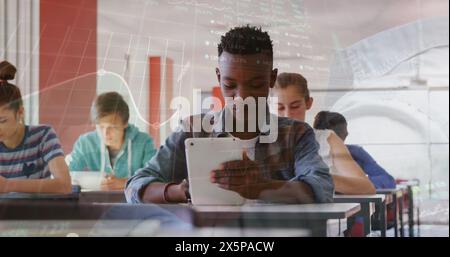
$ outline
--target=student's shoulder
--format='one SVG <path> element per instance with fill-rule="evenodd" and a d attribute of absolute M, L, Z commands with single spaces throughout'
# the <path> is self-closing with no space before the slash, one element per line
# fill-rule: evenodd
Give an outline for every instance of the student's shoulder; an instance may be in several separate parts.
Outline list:
<path fill-rule="evenodd" d="M 202 119 L 206 117 L 207 117 L 208 114 L 204 113 L 200 113 L 202 114 L 197 114 L 188 116 L 179 121 L 181 126 L 192 127 L 197 119 L 203 120 Z M 214 121 L 214 119 L 218 116 L 214 115 L 211 115 L 211 120 Z"/>
<path fill-rule="evenodd" d="M 346 144 L 346 145 L 348 149 L 351 153 L 353 155 L 362 155 L 362 154 L 366 155 L 368 154 L 362 146 L 353 144 Z"/>
<path fill-rule="evenodd" d="M 90 131 L 80 135 L 77 140 L 77 142 L 82 143 L 92 142 L 93 143 L 99 143 L 99 137 L 97 132 L 95 131 Z"/>
<path fill-rule="evenodd" d="M 147 133 L 142 131 L 138 131 L 136 134 L 136 135 L 133 139 L 134 141 L 143 142 L 141 143 L 152 142 L 153 140 L 153 138 Z"/>
<path fill-rule="evenodd" d="M 287 127 L 291 126 L 304 127 L 310 129 L 312 129 L 306 122 L 300 121 L 286 117 L 282 117 L 278 116 L 278 121 L 279 127 Z"/>
<path fill-rule="evenodd" d="M 305 122 L 296 120 L 290 118 L 284 117 L 278 117 L 278 127 L 280 131 L 284 131 L 295 132 L 301 134 L 310 133 L 314 134 L 314 132 L 311 126 Z"/>
<path fill-rule="evenodd" d="M 34 132 L 48 131 L 53 129 L 51 125 L 44 124 L 40 124 L 38 125 L 29 125 L 28 128 L 29 132 L 31 132 L 36 133 Z"/>
<path fill-rule="evenodd" d="M 362 146 L 353 144 L 346 144 L 346 146 L 350 149 L 360 150 L 364 150 Z"/>
<path fill-rule="evenodd" d="M 192 115 L 189 116 L 184 118 L 185 119 L 180 120 L 180 123 L 176 132 L 186 132 L 189 134 L 186 136 L 196 137 L 200 137 L 206 132 L 203 126 L 203 122 L 207 123 L 214 124 L 217 122 L 220 117 L 220 112 L 219 112 L 211 114 L 212 113 L 204 113 Z"/>
<path fill-rule="evenodd" d="M 56 133 L 52 126 L 50 125 L 45 124 L 41 124 L 39 125 L 32 125 L 28 126 L 28 136 L 31 136 L 38 135 L 41 137 L 48 136 L 46 135 L 52 134 L 56 135 Z"/>
<path fill-rule="evenodd" d="M 184 141 L 189 138 L 198 137 L 202 137 L 201 133 L 196 132 L 195 133 L 196 129 L 194 125 L 196 117 L 201 119 L 204 116 L 201 114 L 198 115 L 192 115 L 179 120 L 178 125 L 174 128 L 166 139 L 164 145 L 171 144 L 173 144 L 179 146 L 184 146 Z M 150 138 L 148 139 L 153 141 L 153 138 L 149 137 Z M 200 123 L 201 125 L 201 120 Z"/>

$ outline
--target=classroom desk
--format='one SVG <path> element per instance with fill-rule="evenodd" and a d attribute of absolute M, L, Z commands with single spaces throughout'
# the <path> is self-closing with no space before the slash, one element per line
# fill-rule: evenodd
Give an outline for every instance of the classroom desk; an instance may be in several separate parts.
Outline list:
<path fill-rule="evenodd" d="M 119 190 L 121 191 L 81 191 L 79 195 L 79 202 L 81 203 L 85 202 L 88 203 L 126 203 L 126 200 L 125 195 L 123 190 Z"/>
<path fill-rule="evenodd" d="M 168 237 L 306 237 L 311 236 L 309 230 L 304 229 L 292 228 L 273 228 L 269 229 L 265 228 L 243 228 L 221 227 L 202 227 L 200 228 L 194 228 L 191 230 L 180 231 L 172 230 L 164 230 L 157 234 L 157 236 Z"/>
<path fill-rule="evenodd" d="M 410 203 L 408 211 L 409 217 L 409 222 L 410 228 L 409 226 L 410 232 L 410 237 L 414 237 L 414 211 L 415 207 L 414 198 L 414 188 L 418 187 L 417 188 L 419 189 L 419 193 L 420 191 L 419 185 L 420 187 L 420 181 L 417 179 L 408 182 L 407 186 L 409 194 L 409 203 Z M 420 207 L 419 204 L 416 208 L 417 212 L 417 224 L 418 234 L 420 237 Z"/>
<path fill-rule="evenodd" d="M 125 195 L 123 191 L 83 191 L 67 194 L 53 194 L 47 193 L 43 194 L 27 193 L 12 193 L 0 194 L 0 199 L 21 200 L 27 200 L 31 201 L 40 200 L 65 201 L 78 201 L 82 203 L 126 203 Z"/>
<path fill-rule="evenodd" d="M 211 227 L 215 226 L 226 227 L 257 228 L 274 228 L 302 228 L 310 230 L 312 236 L 323 237 L 327 236 L 327 220 L 332 219 L 348 219 L 352 217 L 362 209 L 360 203 L 338 203 L 316 204 L 292 204 L 288 205 L 280 204 L 265 204 L 259 203 L 240 206 L 192 206 L 194 213 L 194 224 L 199 227 Z"/>
<path fill-rule="evenodd" d="M 173 227 L 183 227 L 188 225 L 201 228 L 210 227 L 236 227 L 248 229 L 259 228 L 286 229 L 290 228 L 311 230 L 311 236 L 327 236 L 327 219 L 349 219 L 361 210 L 361 205 L 356 203 L 340 203 L 291 205 L 269 204 L 256 203 L 242 206 L 193 206 L 186 204 L 167 204 L 163 205 L 147 204 L 134 205 L 123 203 L 98 203 L 78 201 L 76 197 L 66 199 L 61 196 L 53 196 L 56 200 L 44 199 L 40 194 L 41 200 L 37 201 L 32 197 L 24 201 L 13 198 L 0 198 L 0 221 L 33 221 L 95 220 L 104 222 L 108 220 L 158 220 Z"/>
<path fill-rule="evenodd" d="M 113 204 L 99 203 L 81 203 L 69 201 L 18 201 L 14 199 L 1 199 L 0 204 L 0 235 L 33 236 L 164 236 L 268 236 L 310 236 L 310 231 L 300 228 L 272 228 L 268 232 L 267 228 L 257 227 L 232 228 L 228 227 L 195 227 L 194 218 L 194 208 L 186 204 L 167 204 L 163 205 L 147 204 L 134 205 L 117 203 Z M 337 215 L 336 217 L 346 217 Z"/>
<path fill-rule="evenodd" d="M 34 193 L 3 193 L 1 194 L 0 195 L 0 201 L 3 200 L 14 200 L 19 201 L 23 200 L 30 201 L 42 200 L 47 201 L 75 201 L 75 202 L 79 200 L 79 194 L 77 193 L 62 194 L 42 193 L 38 194 Z"/>
<path fill-rule="evenodd" d="M 140 220 L 164 217 L 164 221 L 177 220 L 192 224 L 193 218 L 192 210 L 187 206 L 172 204 L 161 205 L 151 204 L 143 204 L 135 205 L 123 203 L 81 203 L 74 201 L 52 201 L 48 200 L 34 201 L 23 201 L 12 199 L 0 199 L 0 220 Z"/>
<path fill-rule="evenodd" d="M 228 228 L 216 227 L 198 228 L 192 227 L 179 229 L 169 228 L 162 228 L 158 220 L 106 220 L 101 221 L 97 220 L 25 220 L 0 220 L 0 237 L 7 236 L 48 237 L 78 237 L 95 236 L 148 237 L 248 237 L 306 237 L 310 235 L 309 230 L 299 229 L 272 229 L 268 230 L 264 228 Z"/>
<path fill-rule="evenodd" d="M 69 237 L 104 236 L 155 236 L 160 228 L 160 222 L 156 220 L 100 220 L 96 219 L 80 220 L 4 220 L 0 219 L 0 237 L 6 236 L 37 237 Z M 140 227 L 140 229 L 136 229 L 136 227 Z"/>
<path fill-rule="evenodd" d="M 419 185 L 419 181 L 417 180 L 408 180 L 410 181 L 401 182 L 397 187 L 401 189 L 404 193 L 408 195 L 408 203 L 409 201 L 408 210 L 408 223 L 409 237 L 414 237 L 414 208 L 414 190 L 413 192 L 414 187 L 418 187 Z M 420 221 L 420 217 L 419 208 L 417 208 L 417 223 L 419 227 Z"/>
<path fill-rule="evenodd" d="M 371 204 L 374 204 L 376 209 L 380 210 L 380 216 L 378 219 L 379 225 L 381 232 L 381 237 L 386 237 L 386 214 L 385 201 L 386 197 L 382 194 L 378 194 L 374 195 L 334 195 L 334 203 L 357 203 L 361 204 L 361 215 L 364 220 L 364 234 L 365 236 L 369 234 L 371 230 L 371 216 L 375 210 L 371 206 Z"/>
<path fill-rule="evenodd" d="M 400 230 L 400 237 L 404 237 L 403 216 L 404 215 L 398 215 L 399 213 L 403 213 L 403 200 L 402 202 L 403 193 L 402 189 L 398 188 L 394 188 L 396 189 L 377 189 L 376 192 L 378 194 L 383 194 L 388 195 L 393 198 L 392 199 L 395 211 L 394 224 L 394 233 L 395 237 L 398 237 L 398 231 Z M 400 223 L 400 229 L 398 227 L 398 223 Z M 388 204 L 387 201 L 386 204 Z M 400 219 L 400 221 L 397 220 Z"/>

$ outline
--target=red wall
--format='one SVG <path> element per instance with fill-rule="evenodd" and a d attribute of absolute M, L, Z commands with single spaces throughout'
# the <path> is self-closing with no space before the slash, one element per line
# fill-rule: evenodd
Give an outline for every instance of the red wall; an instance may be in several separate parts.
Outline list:
<path fill-rule="evenodd" d="M 220 86 L 214 86 L 212 89 L 212 96 L 215 97 L 219 98 L 219 99 L 221 103 L 222 108 L 222 110 L 225 105 L 225 101 L 223 96 L 221 90 Z M 221 111 L 219 110 L 214 110 L 217 111 Z"/>
<path fill-rule="evenodd" d="M 172 111 L 170 109 L 170 103 L 173 97 L 173 60 L 169 58 L 164 58 L 157 56 L 151 56 L 149 59 L 149 114 L 148 120 L 151 125 L 149 127 L 149 133 L 153 139 L 156 147 L 160 147 L 160 134 L 161 130 L 160 123 L 165 121 L 172 115 Z M 163 91 L 165 97 L 164 106 L 161 102 L 161 97 Z"/>
<path fill-rule="evenodd" d="M 39 115 L 41 124 L 50 124 L 55 128 L 61 140 L 66 153 L 70 153 L 74 142 L 79 135 L 92 128 L 90 122 L 90 106 L 96 94 L 97 46 L 97 0 L 40 0 L 40 67 L 39 78 L 40 98 Z"/>
<path fill-rule="evenodd" d="M 161 69 L 162 71 L 161 62 L 161 57 L 149 57 L 149 121 L 150 125 L 149 128 L 149 132 L 154 141 L 155 146 L 159 148 L 160 142 L 160 132 L 159 125 L 160 121 L 161 87 Z"/>

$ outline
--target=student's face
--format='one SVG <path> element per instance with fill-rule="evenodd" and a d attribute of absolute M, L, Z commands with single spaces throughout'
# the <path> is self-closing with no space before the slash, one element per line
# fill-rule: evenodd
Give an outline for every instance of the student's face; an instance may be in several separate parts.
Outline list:
<path fill-rule="evenodd" d="M 23 112 L 23 108 L 22 108 L 18 111 L 10 110 L 12 109 L 7 108 L 7 106 L 1 106 L 0 109 L 0 142 L 4 142 L 11 138 L 17 131 L 20 125 L 20 119 L 21 115 Z"/>
<path fill-rule="evenodd" d="M 107 147 L 120 147 L 123 143 L 125 132 L 126 127 L 127 129 L 128 124 L 124 124 L 124 122 L 121 116 L 115 113 L 103 117 L 98 119 L 97 127 L 101 134 L 103 140 Z"/>
<path fill-rule="evenodd" d="M 278 96 L 278 115 L 282 117 L 288 117 L 297 120 L 301 121 L 305 121 L 305 117 L 306 111 L 310 109 L 314 100 L 310 97 L 307 101 L 295 85 L 287 87 L 283 89 L 278 88 L 274 90 L 274 96 Z"/>
<path fill-rule="evenodd" d="M 248 97 L 253 98 L 257 104 L 258 97 L 267 97 L 269 93 L 269 89 L 273 87 L 277 76 L 277 69 L 272 69 L 272 61 L 267 54 L 237 55 L 223 52 L 219 59 L 219 66 L 216 70 L 216 74 L 224 97 L 230 97 L 235 98 L 240 97 L 244 100 Z"/>

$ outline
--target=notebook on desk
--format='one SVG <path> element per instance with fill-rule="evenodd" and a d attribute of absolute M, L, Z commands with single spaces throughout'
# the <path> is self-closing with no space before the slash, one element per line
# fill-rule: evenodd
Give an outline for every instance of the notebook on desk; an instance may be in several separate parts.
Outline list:
<path fill-rule="evenodd" d="M 72 185 L 76 185 L 80 186 L 82 191 L 100 191 L 101 189 L 101 182 L 103 177 L 100 171 L 71 171 L 70 173 Z"/>

